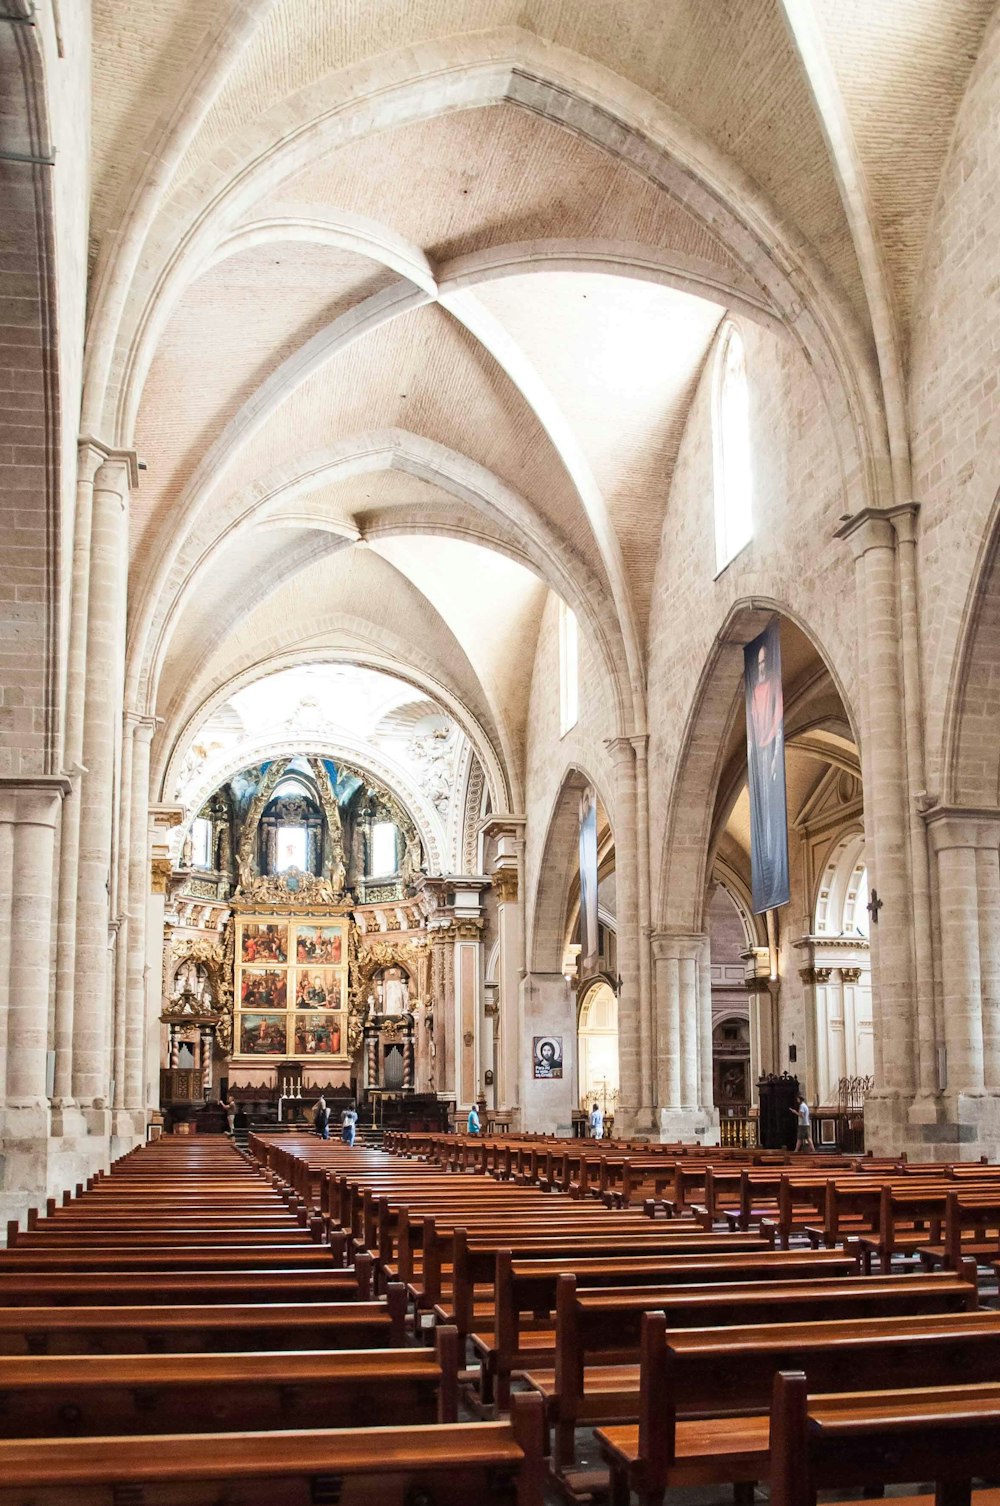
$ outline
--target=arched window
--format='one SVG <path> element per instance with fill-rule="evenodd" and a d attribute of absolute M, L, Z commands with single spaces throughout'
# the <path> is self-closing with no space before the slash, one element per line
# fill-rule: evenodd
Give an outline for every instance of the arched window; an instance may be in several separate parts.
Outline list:
<path fill-rule="evenodd" d="M 394 823 L 385 821 L 376 821 L 371 827 L 371 839 L 369 877 L 387 877 L 397 873 L 397 830 Z"/>
<path fill-rule="evenodd" d="M 718 350 L 713 411 L 714 448 L 714 477 L 717 571 L 721 572 L 752 538 L 752 463 L 749 421 L 749 402 L 744 345 L 738 329 L 728 324 Z"/>
<path fill-rule="evenodd" d="M 559 604 L 559 656 L 560 698 L 560 736 L 565 736 L 577 722 L 579 710 L 578 625 L 576 616 L 560 597 Z"/>
<path fill-rule="evenodd" d="M 191 831 L 191 856 L 192 866 L 203 869 L 211 869 L 213 865 L 212 860 L 212 822 L 205 818 L 200 816 L 193 821 Z"/>

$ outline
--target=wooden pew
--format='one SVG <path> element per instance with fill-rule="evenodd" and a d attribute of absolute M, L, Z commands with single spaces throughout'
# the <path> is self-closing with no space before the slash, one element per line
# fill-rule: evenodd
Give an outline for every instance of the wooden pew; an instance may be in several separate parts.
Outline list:
<path fill-rule="evenodd" d="M 172 1506 L 217 1506 L 222 1491 L 228 1506 L 312 1506 L 335 1501 L 341 1506 L 411 1506 L 418 1501 L 432 1501 L 438 1506 L 543 1506 L 543 1428 L 539 1404 L 525 1396 L 507 1422 L 433 1425 L 418 1429 L 407 1427 L 362 1428 L 47 1440 L 0 1440 L 0 1504 L 22 1506 L 27 1497 L 37 1506 L 65 1506 L 68 1498 L 85 1500 L 88 1506 L 120 1506 L 123 1500 L 138 1506 L 146 1500 Z"/>
<path fill-rule="evenodd" d="M 268 1352 L 224 1351 L 173 1354 L 0 1356 L 0 1437 L 12 1438 L 176 1433 L 261 1431 L 289 1427 L 370 1426 L 385 1418 L 413 1427 L 457 1421 L 458 1344 L 454 1328 L 437 1332 L 435 1353 L 422 1349 Z"/>
<path fill-rule="evenodd" d="M 236 1304 L 230 1303 L 160 1307 L 154 1306 L 0 1307 L 0 1355 L 141 1354 L 212 1352 L 227 1350 L 352 1349 L 402 1347 L 406 1339 L 406 1291 L 397 1284 L 383 1301 Z"/>
<path fill-rule="evenodd" d="M 698 1257 L 650 1256 L 518 1258 L 507 1248 L 497 1251 L 494 1278 L 494 1331 L 476 1331 L 471 1342 L 481 1361 L 481 1399 L 488 1404 L 492 1399 L 495 1379 L 497 1406 L 507 1407 L 512 1374 L 526 1364 L 544 1363 L 540 1356 L 552 1352 L 555 1342 L 554 1319 L 560 1277 L 571 1271 L 579 1287 L 633 1287 L 760 1282 L 815 1279 L 824 1282 L 860 1274 L 858 1255 L 806 1251 L 716 1254 Z"/>
<path fill-rule="evenodd" d="M 771 1506 L 815 1506 L 817 1490 L 862 1489 L 869 1496 L 874 1485 L 933 1482 L 939 1506 L 996 1506 L 1000 1492 L 994 1489 L 972 1491 L 973 1479 L 1000 1476 L 1000 1384 L 956 1385 L 899 1391 L 812 1395 L 812 1384 L 803 1372 L 781 1372 L 775 1377 L 770 1422 L 771 1447 L 769 1477 Z M 934 1497 L 920 1498 L 930 1506 Z"/>
<path fill-rule="evenodd" d="M 555 1429 L 554 1462 L 559 1471 L 571 1468 L 575 1460 L 574 1434 L 592 1415 L 601 1421 L 604 1404 L 600 1389 L 609 1382 L 619 1391 L 628 1380 L 638 1390 L 641 1323 L 645 1312 L 663 1313 L 668 1330 L 833 1322 L 845 1320 L 967 1312 L 977 1307 L 976 1283 L 951 1275 L 842 1278 L 825 1282 L 812 1279 L 794 1281 L 690 1285 L 662 1288 L 578 1290 L 577 1278 L 569 1274 L 560 1277 L 557 1300 L 554 1371 L 532 1368 L 525 1378 L 543 1397 Z"/>
<path fill-rule="evenodd" d="M 629 1485 L 649 1504 L 660 1500 L 667 1487 L 711 1483 L 749 1483 L 766 1477 L 768 1465 L 768 1408 L 774 1375 L 780 1370 L 804 1369 L 817 1390 L 849 1390 L 862 1375 L 867 1387 L 950 1384 L 959 1372 L 972 1383 L 1000 1374 L 1000 1313 L 980 1311 L 944 1316 L 869 1319 L 864 1322 L 798 1323 L 745 1328 L 668 1331 L 662 1313 L 648 1312 L 642 1318 L 639 1387 L 615 1389 L 613 1378 L 603 1394 L 605 1416 L 638 1417 L 638 1424 L 620 1423 L 598 1429 L 596 1435 L 612 1472 L 613 1500 L 624 1503 Z"/>
<path fill-rule="evenodd" d="M 371 1261 L 359 1255 L 354 1270 L 329 1267 L 317 1270 L 274 1267 L 235 1270 L 228 1266 L 213 1270 L 196 1268 L 177 1273 L 166 1271 L 33 1271 L 5 1271 L 0 1265 L 0 1307 L 51 1305 L 148 1305 L 217 1303 L 224 1300 L 271 1302 L 315 1302 L 368 1300 L 372 1294 Z"/>

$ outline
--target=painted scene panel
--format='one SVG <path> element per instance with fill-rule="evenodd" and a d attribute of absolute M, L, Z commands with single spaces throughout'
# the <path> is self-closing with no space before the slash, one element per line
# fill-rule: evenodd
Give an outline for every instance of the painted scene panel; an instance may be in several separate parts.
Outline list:
<path fill-rule="evenodd" d="M 296 935 L 296 960 L 299 964 L 310 963 L 340 965 L 343 960 L 343 938 L 341 928 L 336 926 L 305 926 L 299 925 Z"/>
<path fill-rule="evenodd" d="M 279 963 L 287 963 L 288 947 L 288 929 L 286 925 L 252 923 L 244 926 L 242 933 L 241 956 L 242 961 L 252 964 L 259 964 L 268 962 Z"/>
<path fill-rule="evenodd" d="M 336 1015 L 297 1014 L 294 1018 L 294 1055 L 304 1055 L 325 1054 L 340 1055 L 342 1048 L 343 1030 L 341 1017 Z"/>
<path fill-rule="evenodd" d="M 245 1054 L 286 1055 L 287 1023 L 287 1015 L 254 1014 L 242 1014 L 240 1022 L 240 1051 Z"/>
<path fill-rule="evenodd" d="M 342 987 L 341 974 L 329 968 L 299 968 L 296 973 L 294 1004 L 297 1009 L 337 1009 L 341 1007 L 341 993 Z"/>
<path fill-rule="evenodd" d="M 242 1010 L 282 1010 L 288 1006 L 286 974 L 284 970 L 254 970 L 244 969 L 241 976 L 240 1003 Z"/>

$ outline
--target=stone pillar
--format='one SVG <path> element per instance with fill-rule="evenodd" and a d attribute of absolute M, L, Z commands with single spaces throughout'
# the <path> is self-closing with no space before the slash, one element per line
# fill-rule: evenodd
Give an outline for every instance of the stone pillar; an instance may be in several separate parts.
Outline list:
<path fill-rule="evenodd" d="M 934 1144 L 933 1155 L 942 1159 L 993 1151 L 1000 1128 L 1000 944 L 997 927 L 1000 916 L 1000 811 L 938 807 L 926 816 L 937 873 L 944 1037 L 942 1056 L 943 1089 L 936 1123 L 921 1125 L 926 1140 Z"/>
<path fill-rule="evenodd" d="M 699 986 L 699 1040 L 700 1074 L 699 1103 L 704 1113 L 713 1121 L 716 1117 L 714 1102 L 714 1072 L 712 1018 L 712 991 L 710 938 L 707 934 L 702 938 L 697 962 Z"/>
<path fill-rule="evenodd" d="M 482 983 L 483 968 L 481 926 L 477 921 L 455 922 L 453 966 L 456 1032 L 455 1054 L 456 1068 L 456 1103 L 464 1112 L 479 1098 L 482 1086 L 481 1073 L 481 1037 L 485 1023 Z"/>
<path fill-rule="evenodd" d="M 876 1149 L 898 1148 L 906 1133 L 907 1117 L 916 1089 L 916 1029 L 910 869 L 903 697 L 899 662 L 900 620 L 897 589 L 894 527 L 889 515 L 868 510 L 853 517 L 837 532 L 852 546 L 856 567 L 856 604 L 859 621 L 859 679 L 862 687 L 861 736 L 867 861 L 870 883 L 883 904 L 871 929 L 876 1057 L 876 1090 L 866 1104 L 866 1135 Z"/>
<path fill-rule="evenodd" d="M 51 953 L 55 834 L 61 804 L 70 787 L 69 781 L 62 776 L 0 777 L 0 1010 L 4 1045 L 5 1101 L 3 1113 L 3 1207 L 6 1218 L 18 1217 L 29 1206 L 42 1204 L 50 1188 L 50 1159 L 52 1155 L 47 1087 L 48 1016 L 51 987 Z"/>
<path fill-rule="evenodd" d="M 137 478 L 135 456 L 118 451 L 107 456 L 94 477 L 89 582 L 83 762 L 87 770 L 81 786 L 73 1038 L 73 1074 L 72 1091 L 94 1133 L 107 1134 L 109 999 L 108 953 L 109 903 L 112 855 L 112 812 L 115 790 L 115 766 L 123 693 L 128 508 L 129 490 Z"/>
<path fill-rule="evenodd" d="M 132 745 L 127 900 L 129 914 L 127 940 L 123 1068 L 124 1082 L 123 1106 L 132 1119 L 136 1136 L 144 1136 L 145 1119 L 144 1066 L 146 1051 L 146 922 L 149 901 L 150 849 L 149 814 L 149 781 L 150 747 L 156 719 L 131 714 Z"/>
<path fill-rule="evenodd" d="M 635 762 L 636 842 L 638 920 L 637 933 L 639 978 L 640 1035 L 642 1044 L 641 1067 L 641 1101 L 647 1122 L 651 1122 L 655 1096 L 654 1028 L 652 990 L 650 871 L 648 775 L 648 735 L 631 737 Z"/>
<path fill-rule="evenodd" d="M 520 1094 L 522 1130 L 532 1133 L 554 1133 L 566 1136 L 572 1133 L 572 1111 L 576 1105 L 578 1081 L 575 992 L 563 974 L 534 972 L 526 975 L 521 986 L 520 1032 L 523 1043 Z M 560 1037 L 563 1045 L 562 1077 L 534 1078 L 533 1040 L 537 1037 Z M 621 1134 L 616 1113 L 616 1133 Z"/>
<path fill-rule="evenodd" d="M 94 441 L 85 439 L 79 445 L 70 596 L 64 736 L 64 764 L 73 781 L 63 807 L 60 829 L 57 942 L 53 1041 L 55 1061 L 52 1132 L 59 1133 L 71 1127 L 65 1115 L 76 1106 L 72 1097 L 73 1024 L 76 981 L 75 968 L 81 784 L 84 773 L 83 754 L 93 479 L 108 451 Z"/>
<path fill-rule="evenodd" d="M 499 948 L 496 1071 L 496 1106 L 503 1110 L 514 1110 L 518 1103 L 520 1033 L 518 1029 L 519 989 L 525 969 L 523 907 L 521 896 L 521 868 L 523 861 L 523 843 L 524 817 L 498 813 L 484 822 L 483 835 L 496 841 L 496 854 L 492 882 L 496 899 Z"/>
<path fill-rule="evenodd" d="M 123 721 L 120 769 L 118 784 L 118 817 L 113 847 L 117 877 L 113 897 L 117 925 L 112 976 L 112 1028 L 113 1132 L 120 1145 L 122 1136 L 129 1138 L 132 1126 L 123 1115 L 126 1094 L 125 1075 L 127 960 L 129 925 L 129 867 L 130 851 L 132 762 L 135 722 L 134 715 L 126 714 Z"/>
<path fill-rule="evenodd" d="M 165 936 L 166 903 L 172 871 L 170 852 L 172 828 L 183 822 L 184 806 L 177 804 L 157 804 L 148 806 L 149 864 L 142 882 L 143 891 L 146 895 L 145 936 L 142 990 L 144 999 L 143 1105 L 148 1113 L 159 1109 L 163 1029 L 160 1022 L 164 1000 L 164 972 L 167 947 Z M 133 836 L 138 841 L 138 836 L 133 827 Z"/>
<path fill-rule="evenodd" d="M 621 737 L 607 742 L 615 764 L 615 856 L 618 968 L 621 982 L 618 1001 L 620 1094 L 616 1114 L 616 1132 L 622 1135 L 651 1127 L 652 1106 L 646 1085 L 651 1067 L 652 1043 L 649 1037 L 649 1022 L 642 1018 L 639 957 L 640 935 L 638 908 L 638 874 L 635 754 L 631 739 Z"/>
<path fill-rule="evenodd" d="M 713 1103 L 711 1041 L 711 979 L 708 937 L 661 932 L 652 937 L 658 995 L 657 1080 L 662 1094 L 658 1117 L 661 1140 L 672 1142 L 678 1140 L 711 1143 L 718 1137 Z"/>

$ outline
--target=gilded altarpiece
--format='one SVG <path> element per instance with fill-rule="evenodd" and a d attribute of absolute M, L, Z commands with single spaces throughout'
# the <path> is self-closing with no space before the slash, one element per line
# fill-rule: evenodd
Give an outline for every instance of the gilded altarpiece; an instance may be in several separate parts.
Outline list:
<path fill-rule="evenodd" d="M 246 1065 L 292 1059 L 304 1062 L 317 1058 L 330 1065 L 348 1065 L 360 1040 L 361 1024 L 351 1007 L 350 965 L 354 941 L 349 907 L 337 904 L 330 884 L 309 874 L 285 875 L 281 882 L 255 878 L 237 898 L 233 926 L 234 1002 L 233 1062 Z"/>

